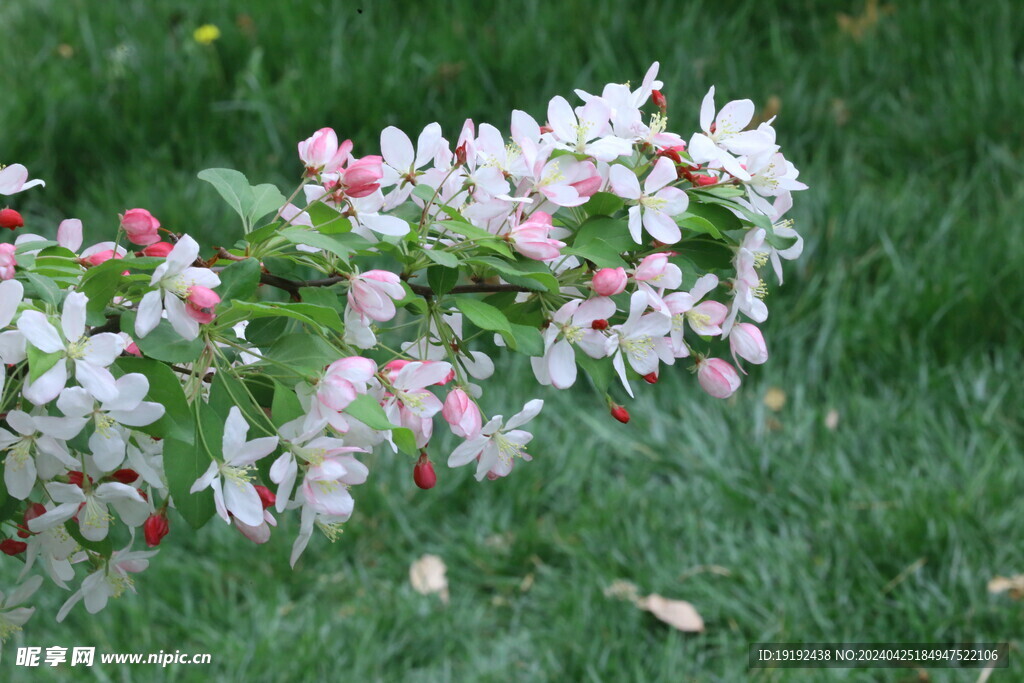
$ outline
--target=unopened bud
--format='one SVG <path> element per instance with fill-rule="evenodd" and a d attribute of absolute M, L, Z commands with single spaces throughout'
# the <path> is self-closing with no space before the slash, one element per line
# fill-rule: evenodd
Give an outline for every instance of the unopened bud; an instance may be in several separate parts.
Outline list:
<path fill-rule="evenodd" d="M 134 482 L 139 478 L 139 474 L 135 470 L 124 468 L 126 469 L 120 469 L 112 473 L 110 476 L 114 480 L 124 484 L 130 484 Z"/>
<path fill-rule="evenodd" d="M 263 509 L 265 510 L 275 505 L 276 503 L 276 495 L 267 487 L 260 485 L 255 485 L 254 487 L 259 495 Z"/>
<path fill-rule="evenodd" d="M 667 111 L 667 101 L 663 93 L 659 90 L 652 90 L 651 96 L 653 102 L 656 107 L 664 113 Z"/>
<path fill-rule="evenodd" d="M 21 215 L 18 211 L 8 208 L 0 210 L 0 228 L 7 228 L 12 230 L 25 225 Z"/>
<path fill-rule="evenodd" d="M 458 146 L 455 151 L 456 163 L 457 166 L 464 166 L 467 162 L 467 155 L 466 142 Z"/>
<path fill-rule="evenodd" d="M 657 383 L 659 377 L 657 372 L 652 372 L 643 376 L 644 381 L 650 384 L 653 384 Z"/>
<path fill-rule="evenodd" d="M 609 326 L 609 322 L 605 319 L 595 319 L 591 325 L 592 329 L 601 331 L 606 330 Z"/>
<path fill-rule="evenodd" d="M 12 556 L 22 553 L 27 549 L 27 543 L 8 538 L 0 542 L 0 552 Z"/>
<path fill-rule="evenodd" d="M 437 477 L 432 464 L 425 452 L 422 452 L 414 468 L 413 476 L 416 486 L 423 490 L 427 490 L 432 488 L 436 485 Z"/>
<path fill-rule="evenodd" d="M 148 257 L 156 257 L 165 258 L 175 246 L 165 241 L 160 241 L 145 247 L 141 252 L 144 255 Z"/>
<path fill-rule="evenodd" d="M 143 526 L 144 534 L 147 546 L 152 547 L 158 546 L 161 542 L 163 537 L 169 533 L 169 524 L 167 518 L 162 514 L 154 514 L 146 519 Z"/>
<path fill-rule="evenodd" d="M 626 424 L 630 421 L 630 415 L 627 409 L 621 405 L 613 405 L 610 412 L 612 416 L 621 423 Z"/>

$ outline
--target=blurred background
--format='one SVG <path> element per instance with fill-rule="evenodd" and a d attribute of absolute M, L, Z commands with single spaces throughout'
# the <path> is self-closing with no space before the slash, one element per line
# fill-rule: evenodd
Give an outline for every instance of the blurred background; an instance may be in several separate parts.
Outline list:
<path fill-rule="evenodd" d="M 467 116 L 506 129 L 513 107 L 543 118 L 550 97 L 641 78 L 651 62 L 660 60 L 672 128 L 687 137 L 696 127 L 701 96 L 716 84 L 719 102 L 751 97 L 764 119 L 777 113 L 778 140 L 809 186 L 790 213 L 808 246 L 770 296 L 766 334 L 772 359 L 752 372 L 737 396 L 724 404 L 704 395 L 682 365 L 639 394 L 628 426 L 612 421 L 598 398 L 547 391 L 532 462 L 504 481 L 476 483 L 470 471 L 438 468 L 440 483 L 428 493 L 415 489 L 407 459 L 386 454 L 370 460 L 372 482 L 358 490 L 356 514 L 337 543 L 316 537 L 294 572 L 286 560 L 298 525 L 285 519 L 268 546 L 257 548 L 231 530 L 214 526 L 193 534 L 179 518 L 150 570 L 137 577 L 138 596 L 126 595 L 92 618 L 79 605 L 62 625 L 51 620 L 65 596 L 41 590 L 39 613 L 4 646 L 0 676 L 21 681 L 12 656 L 18 645 L 92 645 L 105 652 L 210 652 L 210 667 L 114 666 L 32 671 L 32 680 L 80 675 L 101 680 L 733 680 L 789 678 L 746 670 L 747 643 L 758 641 L 1011 641 L 1019 660 L 1024 614 L 1019 600 L 986 589 L 991 578 L 1024 573 L 1024 435 L 1022 163 L 1024 152 L 1024 7 L 1014 0 L 872 0 L 757 2 L 360 2 L 7 0 L 0 4 L 0 163 L 22 162 L 47 188 L 8 198 L 33 232 L 53 234 L 62 218 L 81 217 L 93 242 L 114 234 L 119 211 L 141 205 L 167 225 L 224 245 L 241 236 L 236 222 L 196 172 L 211 166 L 237 167 L 251 180 L 293 187 L 300 172 L 295 143 L 325 125 L 354 140 L 357 155 L 377 153 L 379 130 L 393 124 L 413 134 L 435 119 L 452 140 Z M 681 634 L 608 589 L 616 581 L 692 603 L 706 621 L 704 634 Z M 450 602 L 419 594 L 409 584 L 409 565 L 426 552 L 440 556 L 448 567 Z M 879 670 L 802 672 L 798 680 L 966 680 L 961 673 Z M 538 392 L 526 364 L 512 358 L 498 366 L 507 386 L 501 407 L 514 407 Z M 443 462 L 452 443 L 432 443 L 434 459 Z"/>

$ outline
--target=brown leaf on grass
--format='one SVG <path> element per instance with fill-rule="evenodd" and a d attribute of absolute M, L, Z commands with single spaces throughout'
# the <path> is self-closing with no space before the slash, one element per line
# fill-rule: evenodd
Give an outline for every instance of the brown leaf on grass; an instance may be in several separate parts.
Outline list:
<path fill-rule="evenodd" d="M 669 599 L 657 594 L 651 594 L 637 601 L 637 606 L 650 612 L 661 621 L 680 631 L 690 633 L 703 631 L 705 627 L 703 619 L 691 603 L 685 601 Z"/>
<path fill-rule="evenodd" d="M 991 579 L 988 584 L 988 591 L 992 594 L 1008 593 L 1010 597 L 1016 600 L 1024 598 L 1024 574 L 1019 574 L 1009 577 L 997 576 Z"/>
<path fill-rule="evenodd" d="M 443 560 L 435 555 L 427 554 L 415 561 L 410 567 L 410 582 L 414 590 L 424 595 L 439 594 L 443 603 L 447 604 L 449 599 L 448 584 L 446 576 L 446 566 Z"/>
<path fill-rule="evenodd" d="M 783 390 L 776 387 L 771 387 L 767 389 L 763 398 L 763 402 L 766 407 L 775 412 L 779 412 L 785 405 L 787 398 L 786 394 Z"/>
<path fill-rule="evenodd" d="M 838 25 L 841 31 L 859 41 L 864 35 L 878 23 L 881 16 L 892 13 L 895 9 L 892 5 L 879 6 L 878 0 L 867 0 L 864 7 L 864 11 L 859 15 L 851 16 L 841 12 L 836 15 Z"/>

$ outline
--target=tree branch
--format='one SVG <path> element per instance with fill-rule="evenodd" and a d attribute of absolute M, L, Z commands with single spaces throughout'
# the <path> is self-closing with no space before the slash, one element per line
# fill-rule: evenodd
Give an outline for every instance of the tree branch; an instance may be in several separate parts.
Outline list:
<path fill-rule="evenodd" d="M 345 275 L 337 275 L 322 279 L 302 281 L 292 280 L 263 272 L 260 278 L 261 283 L 278 288 L 291 294 L 294 298 L 298 299 L 300 289 L 306 287 L 325 287 L 333 285 L 348 279 Z M 516 285 L 479 283 L 455 286 L 448 293 L 452 294 L 467 293 L 527 292 L 534 291 L 528 288 Z M 412 283 L 407 283 L 411 290 L 416 294 L 427 297 L 436 295 L 431 287 Z"/>

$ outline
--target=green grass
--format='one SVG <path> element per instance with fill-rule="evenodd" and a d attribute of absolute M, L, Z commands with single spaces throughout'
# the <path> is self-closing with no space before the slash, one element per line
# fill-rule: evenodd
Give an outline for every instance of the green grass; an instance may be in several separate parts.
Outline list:
<path fill-rule="evenodd" d="M 642 393 L 624 427 L 578 396 L 548 391 L 531 462 L 506 480 L 478 485 L 466 471 L 439 470 L 441 484 L 428 494 L 414 489 L 407 461 L 385 454 L 371 461 L 372 481 L 357 492 L 357 513 L 337 544 L 316 539 L 294 573 L 286 563 L 296 524 L 285 520 L 268 547 L 257 549 L 226 528 L 190 533 L 179 520 L 152 568 L 138 578 L 139 595 L 115 601 L 96 618 L 77 608 L 63 625 L 48 619 L 64 596 L 51 593 L 23 634 L 6 645 L 0 670 L 19 680 L 11 656 L 16 645 L 91 644 L 104 651 L 210 651 L 214 667 L 108 667 L 91 672 L 102 680 L 301 680 L 745 680 L 747 642 L 1012 640 L 1019 658 L 1024 616 L 1020 603 L 985 593 L 989 577 L 1024 572 L 1021 342 L 1024 337 L 1024 234 L 1020 229 L 1024 52 L 1018 3 L 900 2 L 859 40 L 838 29 L 836 13 L 861 14 L 862 2 L 610 3 L 364 3 L 269 3 L 124 2 L 99 4 L 40 0 L 2 4 L 4 101 L 0 109 L 1 161 L 23 161 L 48 187 L 12 201 L 41 233 L 74 214 L 96 232 L 110 231 L 123 208 L 145 205 L 170 226 L 202 233 L 209 244 L 234 241 L 238 228 L 194 173 L 207 166 L 230 165 L 256 180 L 289 184 L 298 170 L 293 143 L 327 124 L 376 152 L 376 131 L 392 123 L 412 132 L 437 119 L 451 138 L 467 115 L 504 126 L 514 106 L 542 117 L 548 97 L 642 76 L 648 62 L 659 59 L 676 129 L 695 127 L 700 98 L 713 82 L 722 98 L 779 99 L 778 139 L 809 185 L 793 213 L 808 249 L 769 300 L 770 364 L 754 370 L 737 399 L 724 404 L 705 397 L 682 367 Z M 706 634 L 684 637 L 602 590 L 615 578 L 694 603 L 708 622 Z M 426 551 L 441 555 L 448 565 L 452 602 L 417 595 L 408 585 L 408 565 Z M 917 680 L 908 671 L 830 671 L 761 674 L 765 680 Z M 491 407 L 504 409 L 538 393 L 522 363 L 502 364 L 509 395 L 493 392 Z M 205 21 L 218 24 L 225 35 L 208 49 L 192 43 L 190 31 Z M 783 387 L 789 400 L 777 415 L 760 400 L 768 386 Z M 974 676 L 931 670 L 932 681 L 974 680 Z M 829 409 L 840 414 L 836 431 L 822 424 Z M 713 564 L 729 574 L 694 571 Z"/>

